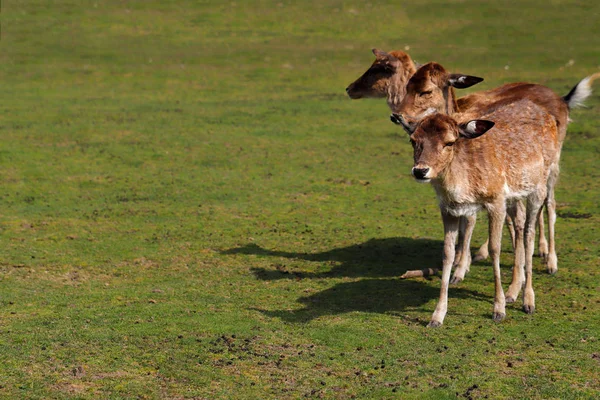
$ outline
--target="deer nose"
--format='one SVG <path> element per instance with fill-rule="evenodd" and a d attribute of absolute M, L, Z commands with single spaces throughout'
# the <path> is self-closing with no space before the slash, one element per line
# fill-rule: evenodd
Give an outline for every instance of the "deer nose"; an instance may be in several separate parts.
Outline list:
<path fill-rule="evenodd" d="M 413 168 L 412 171 L 414 177 L 421 180 L 426 179 L 427 173 L 429 172 L 430 168 Z"/>

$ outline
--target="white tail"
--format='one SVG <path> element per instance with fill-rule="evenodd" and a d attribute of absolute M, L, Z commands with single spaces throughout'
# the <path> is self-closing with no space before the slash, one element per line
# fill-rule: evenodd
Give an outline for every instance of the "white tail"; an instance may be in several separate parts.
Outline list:
<path fill-rule="evenodd" d="M 570 109 L 580 107 L 584 105 L 584 101 L 592 94 L 592 90 L 591 85 L 594 80 L 600 77 L 600 72 L 589 76 L 583 79 L 574 87 L 571 90 L 567 95 L 563 97 L 564 100 L 567 104 Z"/>

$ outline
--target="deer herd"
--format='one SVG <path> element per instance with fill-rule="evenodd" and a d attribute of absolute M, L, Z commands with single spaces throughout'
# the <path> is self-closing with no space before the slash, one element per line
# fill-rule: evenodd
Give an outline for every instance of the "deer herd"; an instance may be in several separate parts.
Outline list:
<path fill-rule="evenodd" d="M 535 298 L 532 281 L 532 264 L 537 223 L 539 234 L 538 248 L 549 273 L 554 274 L 558 268 L 555 243 L 556 204 L 553 190 L 558 178 L 561 149 L 566 133 L 570 109 L 580 106 L 591 93 L 591 84 L 600 74 L 596 73 L 582 80 L 566 95 L 561 97 L 545 86 L 523 82 L 506 84 L 497 88 L 457 98 L 454 90 L 470 87 L 482 81 L 479 77 L 448 72 L 442 65 L 432 62 L 418 66 L 406 52 L 373 50 L 376 59 L 366 72 L 346 88 L 349 98 L 385 98 L 392 113 L 390 119 L 406 131 L 414 150 L 413 176 L 417 182 L 431 183 L 438 198 L 444 229 L 444 241 L 440 298 L 430 321 L 429 327 L 441 326 L 447 313 L 448 287 L 463 280 L 471 265 L 470 243 L 478 211 L 484 209 L 488 214 L 489 225 L 488 238 L 474 257 L 474 261 L 491 257 L 495 281 L 493 321 L 502 321 L 505 317 L 506 303 L 515 302 L 523 288 L 523 310 L 530 315 L 535 311 Z M 502 230 L 505 219 L 511 235 L 514 252 L 512 281 L 505 295 L 501 284 L 500 255 Z M 547 213 L 548 240 L 545 235 L 545 225 L 542 210 L 545 206 Z"/>

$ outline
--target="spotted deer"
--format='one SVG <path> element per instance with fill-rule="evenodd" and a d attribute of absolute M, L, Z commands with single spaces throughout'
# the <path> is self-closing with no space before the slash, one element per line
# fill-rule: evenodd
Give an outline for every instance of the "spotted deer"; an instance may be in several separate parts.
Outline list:
<path fill-rule="evenodd" d="M 558 133 L 558 140 L 561 147 L 565 137 L 570 109 L 579 106 L 591 93 L 591 82 L 600 76 L 600 72 L 582 80 L 565 96 L 561 97 L 545 86 L 527 83 L 513 83 L 504 85 L 494 89 L 476 93 L 457 99 L 453 88 L 467 88 L 481 81 L 481 78 L 468 75 L 448 73 L 440 64 L 432 62 L 421 66 L 409 80 L 403 100 L 391 116 L 392 121 L 402 125 L 408 133 L 413 132 L 420 120 L 434 113 L 450 114 L 461 113 L 465 119 L 469 115 L 474 118 L 483 113 L 489 112 L 525 98 L 545 110 L 554 119 Z M 548 242 L 544 236 L 544 223 L 541 214 L 538 222 L 540 234 L 539 251 L 546 262 L 548 273 L 556 273 L 558 268 L 555 247 L 554 227 L 556 219 L 554 192 L 548 192 L 549 201 L 545 203 L 548 214 Z M 470 262 L 464 253 L 452 281 L 457 282 L 463 279 Z M 509 293 L 509 300 L 515 300 L 520 288 L 519 281 L 513 281 Z M 466 230 L 466 237 L 472 232 L 475 220 L 474 213 L 469 219 Z M 558 168 L 552 177 L 556 181 L 558 173 Z M 524 207 L 516 203 L 515 208 Z M 469 242 L 469 236 L 464 243 Z"/>
<path fill-rule="evenodd" d="M 410 140 L 414 149 L 414 163 L 412 174 L 417 181 L 431 183 L 438 197 L 444 228 L 443 268 L 440 297 L 429 326 L 434 327 L 442 325 L 447 312 L 448 292 L 460 217 L 470 215 L 483 208 L 489 213 L 489 246 L 495 278 L 495 293 L 492 319 L 499 322 L 505 318 L 506 299 L 501 285 L 500 266 L 500 254 L 502 230 L 507 210 L 513 214 L 513 218 L 518 222 L 517 208 L 509 206 L 523 199 L 528 200 L 523 223 L 515 222 L 515 258 L 525 258 L 525 287 L 523 299 L 523 310 L 528 313 L 534 313 L 535 299 L 532 281 L 532 260 L 534 248 L 535 224 L 543 204 L 548 202 L 556 180 L 561 146 L 559 129 L 553 116 L 542 107 L 527 99 L 501 105 L 473 120 L 459 119 L 440 113 L 431 113 L 415 124 Z"/>

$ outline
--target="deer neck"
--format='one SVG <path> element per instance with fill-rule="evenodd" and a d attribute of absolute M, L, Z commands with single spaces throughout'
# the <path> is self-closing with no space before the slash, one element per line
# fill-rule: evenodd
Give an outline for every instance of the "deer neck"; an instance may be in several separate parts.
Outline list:
<path fill-rule="evenodd" d="M 387 87 L 387 101 L 389 108 L 393 111 L 395 111 L 402 101 L 406 95 L 406 86 L 411 76 L 415 73 L 416 69 L 414 62 L 411 61 L 409 65 L 403 65 L 402 72 L 396 73 L 393 75 Z"/>
<path fill-rule="evenodd" d="M 453 87 L 448 85 L 444 87 L 443 93 L 445 104 L 445 111 L 447 115 L 451 115 L 457 112 L 460 112 L 456 99 L 455 91 Z"/>

